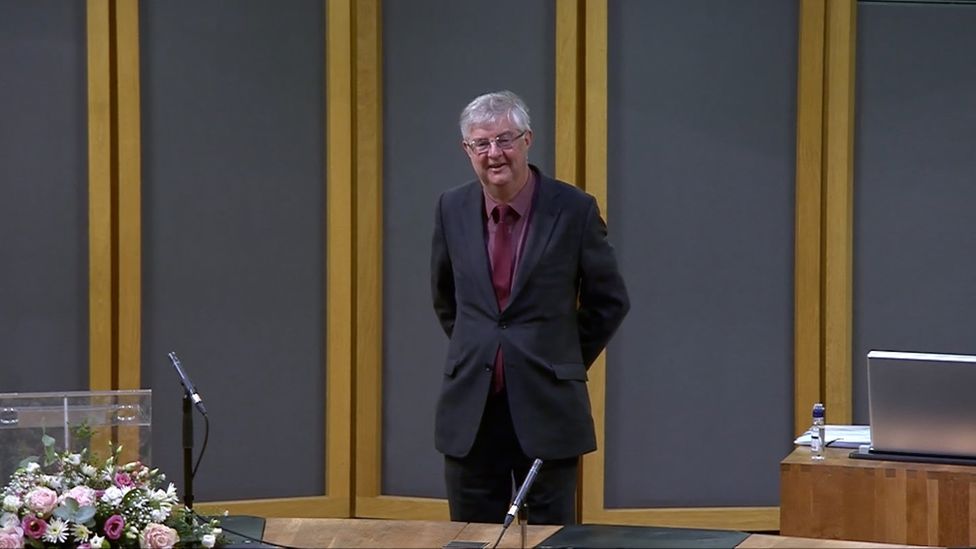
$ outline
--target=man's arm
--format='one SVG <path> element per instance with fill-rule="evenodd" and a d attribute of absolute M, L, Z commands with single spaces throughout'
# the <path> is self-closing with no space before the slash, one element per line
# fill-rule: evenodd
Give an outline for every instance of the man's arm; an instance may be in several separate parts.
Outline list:
<path fill-rule="evenodd" d="M 614 250 L 607 238 L 606 224 L 600 216 L 599 208 L 594 198 L 590 197 L 590 203 L 587 210 L 581 246 L 579 307 L 577 315 L 582 356 L 587 368 L 593 363 L 606 346 L 629 310 L 630 304 L 623 280 L 619 272 Z"/>
<path fill-rule="evenodd" d="M 431 288 L 434 310 L 446 335 L 450 338 L 452 334 L 456 316 L 455 286 L 452 265 L 443 229 L 442 216 L 443 195 L 438 201 L 435 217 L 435 226 L 432 240 L 431 255 Z"/>

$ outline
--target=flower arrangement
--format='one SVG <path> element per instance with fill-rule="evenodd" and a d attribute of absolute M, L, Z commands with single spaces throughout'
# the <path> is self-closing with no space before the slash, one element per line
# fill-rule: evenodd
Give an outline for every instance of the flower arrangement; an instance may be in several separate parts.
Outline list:
<path fill-rule="evenodd" d="M 45 547 L 114 548 L 214 547 L 221 540 L 222 532 L 216 520 L 201 521 L 180 503 L 173 483 L 162 489 L 166 475 L 139 462 L 120 463 L 121 446 L 111 448 L 108 459 L 100 460 L 86 449 L 78 453 L 54 451 L 54 438 L 45 435 L 42 440 L 44 447 L 43 463 L 36 457 L 25 459 L 11 476 L 8 484 L 0 492 L 0 548 L 24 547 L 37 548 Z"/>

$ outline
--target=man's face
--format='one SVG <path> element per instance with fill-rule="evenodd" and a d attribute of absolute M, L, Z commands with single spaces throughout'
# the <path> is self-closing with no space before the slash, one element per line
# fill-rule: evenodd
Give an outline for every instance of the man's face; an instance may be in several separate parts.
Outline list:
<path fill-rule="evenodd" d="M 492 196 L 508 199 L 512 198 L 527 180 L 529 170 L 527 156 L 532 138 L 532 131 L 520 131 L 515 124 L 506 118 L 495 122 L 472 127 L 463 146 L 468 155 L 475 173 L 482 184 Z"/>

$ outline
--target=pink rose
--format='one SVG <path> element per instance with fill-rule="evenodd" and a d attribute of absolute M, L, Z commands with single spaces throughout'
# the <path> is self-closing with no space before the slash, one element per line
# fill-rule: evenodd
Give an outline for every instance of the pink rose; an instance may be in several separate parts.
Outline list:
<path fill-rule="evenodd" d="M 172 548 L 179 540 L 178 532 L 174 529 L 158 523 L 150 523 L 143 531 L 141 535 L 141 546 L 150 549 L 165 549 Z"/>
<path fill-rule="evenodd" d="M 26 499 L 27 507 L 39 515 L 47 515 L 56 507 L 58 498 L 57 493 L 49 488 L 41 487 L 33 490 L 27 494 Z"/>
<path fill-rule="evenodd" d="M 124 518 L 116 513 L 107 519 L 104 526 L 106 537 L 112 540 L 118 540 L 123 532 L 125 523 Z"/>
<path fill-rule="evenodd" d="M 25 535 L 33 539 L 40 539 L 46 532 L 48 525 L 44 520 L 32 515 L 26 515 L 23 519 L 21 524 Z"/>
<path fill-rule="evenodd" d="M 75 486 L 66 493 L 64 494 L 64 498 L 72 498 L 77 502 L 79 506 L 89 506 L 94 505 L 95 499 L 95 491 L 87 486 Z"/>
<path fill-rule="evenodd" d="M 117 487 L 122 488 L 132 486 L 133 484 L 132 478 L 126 473 L 122 472 L 117 472 L 114 477 L 114 483 Z"/>
<path fill-rule="evenodd" d="M 0 531 L 0 549 L 7 549 L 20 548 L 24 546 L 23 536 L 13 531 Z"/>
<path fill-rule="evenodd" d="M 24 540 L 22 534 L 12 530 L 4 530 L 0 532 L 0 549 L 7 549 L 20 548 L 24 546 Z"/>

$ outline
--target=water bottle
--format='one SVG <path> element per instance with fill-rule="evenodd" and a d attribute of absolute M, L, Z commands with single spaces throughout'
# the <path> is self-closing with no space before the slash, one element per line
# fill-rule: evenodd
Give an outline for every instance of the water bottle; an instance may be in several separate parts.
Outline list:
<path fill-rule="evenodd" d="M 812 426 L 810 430 L 811 436 L 811 458 L 814 460 L 824 460 L 825 434 L 825 409 L 823 403 L 817 403 L 813 406 L 812 415 L 813 419 Z"/>

